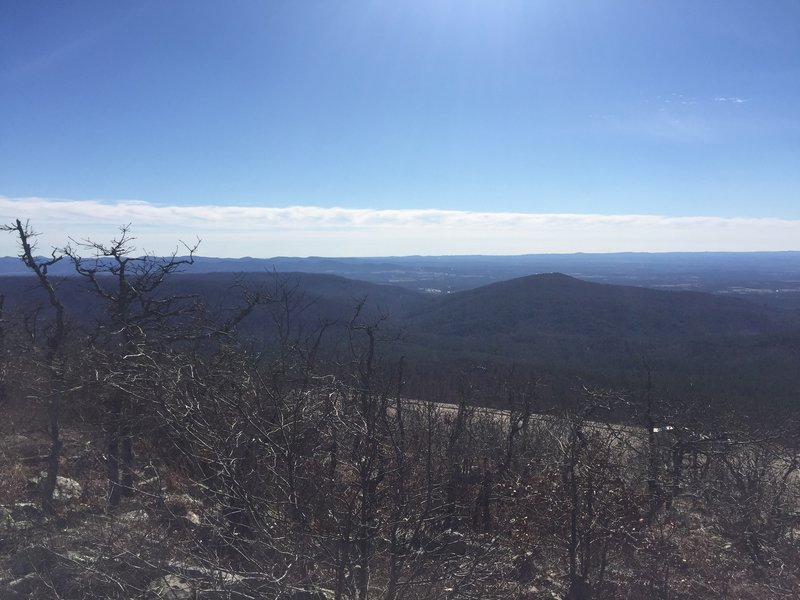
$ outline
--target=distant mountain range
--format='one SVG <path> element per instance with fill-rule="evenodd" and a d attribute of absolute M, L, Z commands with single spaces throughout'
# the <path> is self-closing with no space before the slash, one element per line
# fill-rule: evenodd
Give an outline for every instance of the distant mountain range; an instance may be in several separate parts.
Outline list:
<path fill-rule="evenodd" d="M 311 257 L 307 258 L 278 257 L 262 259 L 246 257 L 237 259 L 200 257 L 185 271 L 190 274 L 221 272 L 233 273 L 258 272 L 299 272 L 334 275 L 376 283 L 393 285 L 433 294 L 455 292 L 533 274 L 559 272 L 585 280 L 666 289 L 691 290 L 754 297 L 767 302 L 800 307 L 800 252 L 750 252 L 746 253 L 654 253 L 578 254 L 545 254 L 510 256 L 425 256 L 350 258 Z M 19 259 L 11 257 L 0 258 L 0 275 L 19 275 L 27 272 Z M 70 263 L 63 261 L 52 268 L 54 274 L 69 275 L 71 271 Z"/>
<path fill-rule="evenodd" d="M 576 380 L 628 387 L 639 375 L 646 360 L 673 394 L 702 394 L 724 403 L 769 405 L 799 403 L 796 392 L 800 387 L 800 317 L 797 310 L 759 301 L 764 295 L 713 294 L 690 291 L 668 291 L 585 281 L 559 273 L 529 275 L 453 293 L 436 293 L 318 273 L 279 273 L 260 271 L 203 273 L 196 270 L 170 278 L 161 292 L 193 295 L 213 312 L 228 313 L 241 303 L 243 290 L 261 290 L 276 300 L 289 296 L 290 302 L 266 304 L 240 325 L 240 331 L 256 349 L 274 340 L 275 324 L 288 314 L 295 331 L 311 332 L 322 323 L 343 325 L 356 317 L 362 323 L 382 321 L 383 338 L 395 340 L 385 345 L 384 355 L 391 360 L 404 356 L 412 367 L 431 373 L 446 373 L 466 364 L 513 363 Z M 89 326 L 104 313 L 95 295 L 77 278 L 61 279 L 58 286 L 72 318 Z M 0 276 L 7 314 L 30 309 L 44 299 L 31 277 Z"/>

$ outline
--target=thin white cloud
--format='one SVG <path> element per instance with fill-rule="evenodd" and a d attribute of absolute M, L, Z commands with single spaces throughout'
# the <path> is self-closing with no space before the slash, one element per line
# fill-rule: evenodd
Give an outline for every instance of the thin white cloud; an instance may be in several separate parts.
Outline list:
<path fill-rule="evenodd" d="M 737 121 L 731 119 L 732 113 L 723 109 L 722 104 L 739 105 L 747 103 L 747 99 L 735 96 L 696 97 L 677 93 L 666 95 L 660 95 L 645 101 L 643 105 L 633 105 L 615 115 L 611 114 L 603 116 L 600 126 L 624 135 L 641 136 L 673 142 L 696 143 L 717 142 L 728 137 L 737 126 Z"/>
<path fill-rule="evenodd" d="M 715 132 L 707 117 L 695 106 L 696 102 L 692 99 L 678 99 L 673 102 L 668 98 L 659 100 L 657 104 L 648 106 L 643 109 L 640 107 L 614 115 L 604 115 L 599 125 L 603 130 L 626 136 L 642 137 L 680 143 L 704 143 L 715 140 Z"/>
<path fill-rule="evenodd" d="M 41 232 L 39 250 L 65 245 L 69 237 L 107 241 L 114 237 L 121 225 L 131 223 L 139 248 L 159 253 L 172 252 L 182 239 L 188 242 L 201 238 L 200 254 L 225 257 L 290 255 L 365 256 L 423 254 L 501 254 L 640 251 L 726 251 L 797 250 L 800 237 L 800 220 L 763 218 L 683 217 L 651 215 L 558 214 L 508 212 L 486 212 L 427 209 L 360 209 L 312 206 L 260 207 L 213 205 L 191 206 L 162 206 L 140 201 L 107 202 L 87 200 L 58 200 L 43 198 L 13 198 L 0 196 L 0 222 L 7 223 L 16 218 L 30 219 L 32 227 Z M 0 235 L 0 255 L 16 254 L 14 237 Z"/>

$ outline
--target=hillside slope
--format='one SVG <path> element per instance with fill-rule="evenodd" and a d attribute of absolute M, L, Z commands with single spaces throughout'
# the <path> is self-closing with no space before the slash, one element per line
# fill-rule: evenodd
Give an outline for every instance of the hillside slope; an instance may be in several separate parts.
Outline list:
<path fill-rule="evenodd" d="M 562 374 L 615 385 L 636 380 L 645 358 L 670 387 L 718 397 L 756 397 L 774 399 L 791 397 L 799 382 L 795 365 L 799 364 L 797 324 L 789 313 L 746 300 L 695 292 L 675 292 L 586 282 L 560 274 L 543 274 L 511 280 L 435 299 L 421 307 L 408 319 L 402 352 L 445 363 L 458 359 L 477 361 L 511 361 Z"/>
<path fill-rule="evenodd" d="M 779 313 L 761 305 L 739 299 L 696 292 L 668 292 L 638 287 L 593 283 L 556 273 L 518 278 L 439 298 L 418 312 L 414 318 L 417 325 L 433 333 L 445 335 L 475 335 L 503 333 L 515 336 L 540 333 L 547 334 L 620 337 L 649 339 L 654 338 L 728 334 L 752 334 L 773 331 L 785 322 Z"/>

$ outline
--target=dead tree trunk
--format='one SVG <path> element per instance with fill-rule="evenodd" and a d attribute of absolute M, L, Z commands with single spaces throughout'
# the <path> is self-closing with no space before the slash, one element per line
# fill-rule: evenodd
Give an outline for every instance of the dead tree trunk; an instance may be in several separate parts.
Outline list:
<path fill-rule="evenodd" d="M 52 513 L 53 509 L 52 503 L 57 481 L 62 445 L 60 434 L 60 422 L 62 383 L 61 365 L 58 364 L 59 351 L 65 337 L 65 324 L 64 307 L 48 274 L 48 268 L 60 261 L 64 257 L 53 252 L 48 260 L 37 260 L 34 255 L 35 245 L 32 240 L 37 234 L 32 231 L 26 222 L 24 226 L 18 218 L 13 225 L 2 226 L 3 230 L 17 233 L 21 249 L 20 257 L 26 266 L 33 271 L 41 288 L 46 292 L 49 304 L 55 312 L 54 323 L 47 336 L 47 345 L 45 364 L 49 381 L 48 400 L 48 431 L 50 439 L 50 449 L 47 462 L 47 470 L 41 492 L 42 509 L 47 513 Z"/>

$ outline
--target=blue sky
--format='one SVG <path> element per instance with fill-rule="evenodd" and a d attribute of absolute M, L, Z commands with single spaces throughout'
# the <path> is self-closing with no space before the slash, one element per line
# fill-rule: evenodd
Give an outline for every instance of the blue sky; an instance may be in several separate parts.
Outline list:
<path fill-rule="evenodd" d="M 43 233 L 42 244 L 57 244 L 68 235 L 108 238 L 129 219 L 143 242 L 158 252 L 183 237 L 199 235 L 202 254 L 267 256 L 282 254 L 361 255 L 524 252 L 800 249 L 800 4 L 796 0 L 740 1 L 543 0 L 265 1 L 75 2 L 10 0 L 0 3 L 0 219 L 27 218 Z M 0 253 L 13 254 L 13 240 L 1 241 Z"/>

